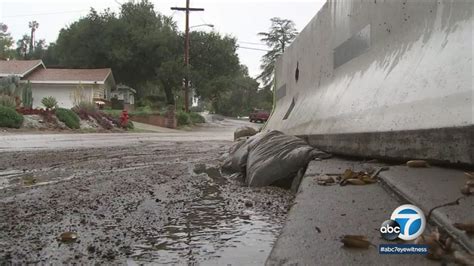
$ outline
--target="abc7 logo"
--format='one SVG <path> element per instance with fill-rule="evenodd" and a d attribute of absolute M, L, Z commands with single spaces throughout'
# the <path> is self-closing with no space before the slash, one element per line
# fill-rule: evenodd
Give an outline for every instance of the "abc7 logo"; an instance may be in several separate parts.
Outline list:
<path fill-rule="evenodd" d="M 391 219 L 383 222 L 381 226 L 380 231 L 382 237 L 387 240 L 394 240 L 398 238 L 405 240 L 413 240 L 420 236 L 423 232 L 425 228 L 426 224 L 425 218 L 422 211 L 417 207 L 413 205 L 406 204 L 401 206 L 394 210 L 391 216 Z"/>

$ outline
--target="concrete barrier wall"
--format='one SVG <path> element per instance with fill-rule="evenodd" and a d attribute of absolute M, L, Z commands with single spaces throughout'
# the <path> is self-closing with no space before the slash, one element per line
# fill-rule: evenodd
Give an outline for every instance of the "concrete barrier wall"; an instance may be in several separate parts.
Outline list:
<path fill-rule="evenodd" d="M 359 1 L 353 0 L 329 0 L 276 63 L 275 108 L 266 128 L 280 130 L 286 133 L 305 137 L 314 145 L 332 153 L 372 157 L 386 157 L 403 159 L 424 158 L 452 162 L 474 164 L 473 81 L 473 1 L 453 1 L 421 0 L 414 1 L 386 0 Z"/>

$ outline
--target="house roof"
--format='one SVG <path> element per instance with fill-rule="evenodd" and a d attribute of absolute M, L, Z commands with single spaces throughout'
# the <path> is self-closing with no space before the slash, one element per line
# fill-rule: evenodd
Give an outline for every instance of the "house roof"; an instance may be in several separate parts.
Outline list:
<path fill-rule="evenodd" d="M 77 83 L 90 84 L 104 84 L 107 79 L 111 74 L 112 72 L 110 68 L 105 68 L 101 69 L 40 69 L 32 73 L 28 76 L 23 79 L 28 80 L 32 83 L 66 83 L 73 84 Z"/>
<path fill-rule="evenodd" d="M 36 68 L 42 65 L 42 69 L 46 68 L 45 67 L 42 61 L 43 60 L 0 60 L 0 77 L 3 77 L 11 75 L 16 75 L 22 77 L 26 75 Z"/>

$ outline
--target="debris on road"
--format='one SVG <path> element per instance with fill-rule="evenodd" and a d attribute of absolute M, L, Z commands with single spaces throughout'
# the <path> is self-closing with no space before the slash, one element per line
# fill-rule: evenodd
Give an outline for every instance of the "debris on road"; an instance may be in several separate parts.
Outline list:
<path fill-rule="evenodd" d="M 22 177 L 23 181 L 23 184 L 26 186 L 31 186 L 38 182 L 37 181 L 35 177 L 31 175 L 27 175 Z"/>
<path fill-rule="evenodd" d="M 195 141 L 145 141 L 131 145 L 90 148 L 56 149 L 2 152 L 0 159 L 0 186 L 0 264 L 89 264 L 186 264 L 191 260 L 197 264 L 208 263 L 221 264 L 220 258 L 237 253 L 249 258 L 228 258 L 231 264 L 263 264 L 286 218 L 293 196 L 291 192 L 276 187 L 250 188 L 244 186 L 240 173 L 229 176 L 220 173 L 218 157 L 230 146 L 230 141 L 203 140 L 199 138 Z M 25 186 L 24 181 L 37 179 L 33 186 Z M 195 250 L 190 255 L 188 246 L 182 243 L 188 243 Z M 248 238 L 256 249 L 248 249 Z M 184 133 L 178 139 L 190 140 Z M 148 138 L 137 135 L 140 141 Z M 70 136 L 70 141 L 75 140 L 76 136 Z M 227 135 L 234 130 L 222 133 Z"/>
<path fill-rule="evenodd" d="M 341 239 L 341 241 L 344 245 L 344 247 L 352 248 L 367 249 L 372 245 L 373 245 L 367 238 L 366 236 L 360 235 L 344 235 Z"/>
<path fill-rule="evenodd" d="M 380 169 L 376 171 L 371 175 L 367 172 L 362 171 L 356 172 L 355 172 L 351 169 L 346 169 L 344 173 L 340 176 L 339 175 L 340 180 L 339 185 L 344 186 L 348 184 L 355 185 L 363 185 L 375 183 L 377 182 L 376 177 L 381 168 Z"/>
<path fill-rule="evenodd" d="M 465 174 L 468 178 L 468 179 L 465 183 L 465 184 L 461 189 L 461 193 L 467 196 L 474 194 L 474 178 L 473 180 L 474 173 L 470 172 L 465 172 Z"/>
<path fill-rule="evenodd" d="M 59 241 L 67 243 L 75 242 L 77 240 L 78 236 L 79 235 L 75 232 L 63 232 L 58 238 Z"/>
<path fill-rule="evenodd" d="M 326 186 L 328 185 L 332 185 L 336 184 L 335 180 L 331 177 L 326 175 L 322 176 L 321 176 L 317 178 L 317 181 L 318 185 Z"/>
<path fill-rule="evenodd" d="M 423 160 L 409 160 L 411 161 L 407 161 L 406 165 L 409 167 L 414 168 L 423 168 L 430 167 L 430 166 L 427 161 Z"/>
<path fill-rule="evenodd" d="M 440 260 L 444 258 L 447 254 L 452 252 L 452 239 L 449 237 L 443 238 L 436 227 L 429 235 L 423 235 L 419 237 L 415 240 L 415 244 L 426 245 L 428 246 L 428 251 L 427 258 L 434 260 Z"/>

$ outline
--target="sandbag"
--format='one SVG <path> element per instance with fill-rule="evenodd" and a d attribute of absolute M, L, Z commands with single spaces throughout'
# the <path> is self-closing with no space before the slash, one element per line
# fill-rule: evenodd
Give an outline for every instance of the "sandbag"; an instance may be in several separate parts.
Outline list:
<path fill-rule="evenodd" d="M 224 162 L 222 168 L 223 170 L 231 172 L 239 172 L 245 175 L 248 155 L 248 146 L 258 137 L 255 135 L 247 139 L 241 140 L 236 143 L 232 145 L 229 151 L 229 156 Z"/>
<path fill-rule="evenodd" d="M 286 179 L 291 180 L 299 170 L 307 166 L 308 162 L 313 158 L 315 154 L 325 154 L 310 146 L 303 140 L 294 136 L 290 136 L 278 131 L 271 131 L 267 133 L 261 133 L 258 139 L 255 139 L 248 144 L 248 155 L 246 169 L 246 181 L 247 185 L 254 187 L 266 186 Z"/>
<path fill-rule="evenodd" d="M 249 137 L 257 134 L 257 130 L 251 127 L 247 126 L 242 126 L 244 127 L 239 127 L 239 128 L 235 130 L 234 135 L 234 140 L 235 140 L 242 137 Z"/>

